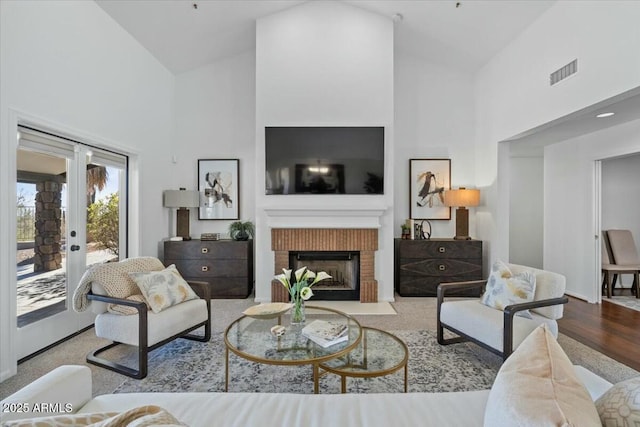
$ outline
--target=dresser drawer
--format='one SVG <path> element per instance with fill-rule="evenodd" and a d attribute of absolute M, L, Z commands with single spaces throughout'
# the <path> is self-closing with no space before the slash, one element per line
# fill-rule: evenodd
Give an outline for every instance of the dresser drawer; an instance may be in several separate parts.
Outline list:
<path fill-rule="evenodd" d="M 192 277 L 198 280 L 205 277 L 220 277 L 224 278 L 233 277 L 247 277 L 249 273 L 246 260 L 232 260 L 228 259 L 224 260 L 212 259 L 182 259 L 178 260 L 166 259 L 165 262 L 167 265 L 174 264 L 183 277 Z"/>
<path fill-rule="evenodd" d="M 210 294 L 212 298 L 247 298 L 251 293 L 252 287 L 246 277 L 232 277 L 228 278 L 212 277 L 184 277 L 187 281 L 191 280 L 204 281 L 209 283 Z"/>
<path fill-rule="evenodd" d="M 481 276 L 482 270 L 481 259 L 448 259 L 444 258 L 440 259 L 416 259 L 400 258 L 400 275 L 406 275 L 432 277 L 459 276 L 475 278 Z"/>
<path fill-rule="evenodd" d="M 400 243 L 399 248 L 399 254 L 400 258 L 477 258 L 482 256 L 482 241 L 476 241 L 435 240 L 405 240 Z"/>
<path fill-rule="evenodd" d="M 193 241 L 165 242 L 165 259 L 194 259 L 206 258 L 231 259 L 242 259 L 246 260 L 250 257 L 249 250 L 250 246 L 246 242 L 224 241 L 209 241 L 191 240 Z"/>
<path fill-rule="evenodd" d="M 462 275 L 457 275 L 438 277 L 403 275 L 397 285 L 397 291 L 400 296 L 431 297 L 437 297 L 437 288 L 440 283 L 457 282 L 476 279 Z M 477 297 L 481 295 L 479 290 L 465 291 L 448 291 L 446 295 L 453 296 Z"/>

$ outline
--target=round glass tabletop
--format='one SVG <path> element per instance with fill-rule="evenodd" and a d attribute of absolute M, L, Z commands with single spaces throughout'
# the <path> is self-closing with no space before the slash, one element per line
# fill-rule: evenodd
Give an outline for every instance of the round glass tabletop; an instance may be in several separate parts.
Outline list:
<path fill-rule="evenodd" d="M 224 334 L 225 344 L 230 351 L 245 359 L 265 364 L 290 365 L 316 364 L 342 355 L 352 350 L 361 341 L 362 329 L 357 320 L 345 313 L 339 311 L 325 308 L 306 306 L 306 323 L 299 325 L 291 325 L 289 313 L 270 319 L 257 319 L 247 316 L 242 316 L 228 326 Z M 345 325 L 348 329 L 348 340 L 324 348 L 302 335 L 302 328 L 316 319 L 320 319 L 334 323 Z M 285 325 L 285 333 L 280 336 L 274 336 L 271 332 L 271 328 L 276 325 Z"/>
<path fill-rule="evenodd" d="M 404 391 L 407 392 L 407 373 L 408 349 L 405 343 L 393 334 L 374 328 L 362 327 L 362 339 L 350 352 L 327 361 L 320 363 L 320 369 L 342 376 L 342 393 L 346 392 L 345 377 L 360 377 L 364 378 L 382 376 L 390 374 L 404 367 Z"/>

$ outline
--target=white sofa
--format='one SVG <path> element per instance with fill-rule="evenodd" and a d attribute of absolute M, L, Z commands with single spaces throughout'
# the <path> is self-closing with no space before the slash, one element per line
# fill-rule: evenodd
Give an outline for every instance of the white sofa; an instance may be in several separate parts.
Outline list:
<path fill-rule="evenodd" d="M 144 405 L 156 405 L 162 407 L 182 422 L 193 427 L 236 426 L 240 427 L 257 426 L 263 427 L 276 426 L 349 426 L 386 427 L 391 425 L 404 426 L 482 426 L 490 390 L 465 392 L 431 393 L 346 394 L 316 395 L 268 393 L 155 393 L 111 394 L 92 397 L 91 373 L 88 367 L 67 365 L 55 369 L 2 401 L 2 422 L 70 411 L 74 413 L 120 412 Z M 595 401 L 613 385 L 580 366 L 574 366 L 575 372 Z M 31 410 L 26 412 L 18 412 L 20 408 Z"/>

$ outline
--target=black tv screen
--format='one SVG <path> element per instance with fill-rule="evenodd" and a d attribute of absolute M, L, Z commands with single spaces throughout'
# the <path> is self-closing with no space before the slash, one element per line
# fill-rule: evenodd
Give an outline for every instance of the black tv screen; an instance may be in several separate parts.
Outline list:
<path fill-rule="evenodd" d="M 384 127 L 265 127 L 266 166 L 266 194 L 383 194 L 384 166 Z"/>

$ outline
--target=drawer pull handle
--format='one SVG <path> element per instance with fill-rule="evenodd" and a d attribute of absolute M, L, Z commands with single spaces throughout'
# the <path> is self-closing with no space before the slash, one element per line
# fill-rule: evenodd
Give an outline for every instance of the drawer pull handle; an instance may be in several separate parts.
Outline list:
<path fill-rule="evenodd" d="M 202 266 L 201 269 L 202 272 L 207 272 L 209 271 L 209 267 L 207 266 Z"/>
<path fill-rule="evenodd" d="M 206 254 L 208 253 L 208 248 L 206 247 L 202 247 L 201 249 L 201 253 Z"/>
<path fill-rule="evenodd" d="M 438 267 L 440 271 L 444 271 L 446 270 L 446 266 L 444 264 L 440 264 Z"/>
<path fill-rule="evenodd" d="M 441 253 L 445 253 L 446 249 L 445 247 L 439 247 L 438 250 Z"/>

